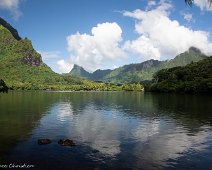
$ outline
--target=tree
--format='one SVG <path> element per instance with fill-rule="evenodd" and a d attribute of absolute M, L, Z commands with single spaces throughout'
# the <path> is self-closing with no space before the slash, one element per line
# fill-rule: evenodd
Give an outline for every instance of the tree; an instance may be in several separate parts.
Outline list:
<path fill-rule="evenodd" d="M 194 2 L 194 0 L 185 0 L 186 4 L 187 4 L 191 6 Z M 211 7 L 212 1 L 212 0 L 208 0 L 209 7 L 210 5 Z"/>
<path fill-rule="evenodd" d="M 4 81 L 1 79 L 0 80 L 0 92 L 6 93 L 5 92 L 7 93 L 8 92 L 8 88 Z"/>

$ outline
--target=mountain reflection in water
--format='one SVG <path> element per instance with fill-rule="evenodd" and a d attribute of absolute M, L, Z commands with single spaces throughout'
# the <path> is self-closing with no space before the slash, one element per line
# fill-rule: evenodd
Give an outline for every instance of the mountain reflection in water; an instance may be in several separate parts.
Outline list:
<path fill-rule="evenodd" d="M 16 142 L 11 145 L 7 145 L 7 149 L 2 152 L 2 157 L 7 162 L 14 162 L 19 163 L 24 161 L 35 165 L 35 169 L 46 169 L 47 167 L 53 169 L 150 169 L 210 169 L 212 166 L 212 107 L 210 103 L 212 96 L 200 95 L 157 94 L 136 92 L 72 92 L 68 93 L 58 92 L 14 92 L 11 94 L 0 96 L 0 115 L 3 121 L 2 129 L 7 129 L 11 126 L 10 121 L 14 117 L 17 121 L 16 114 L 23 112 L 21 119 L 27 119 L 29 126 L 24 125 L 26 131 L 20 131 L 10 128 L 11 131 L 1 130 L 0 137 L 5 143 L 0 142 L 2 148 L 12 140 Z M 62 138 L 69 138 L 75 140 L 77 147 L 62 147 L 57 144 L 57 141 Z M 48 138 L 52 140 L 52 144 L 44 146 L 37 145 L 37 138 Z M 16 104 L 10 101 L 21 95 L 23 99 Z M 9 108 L 13 106 L 13 109 L 8 110 L 5 106 Z M 20 125 L 22 121 L 18 121 Z M 14 131 L 16 132 L 15 138 Z"/>

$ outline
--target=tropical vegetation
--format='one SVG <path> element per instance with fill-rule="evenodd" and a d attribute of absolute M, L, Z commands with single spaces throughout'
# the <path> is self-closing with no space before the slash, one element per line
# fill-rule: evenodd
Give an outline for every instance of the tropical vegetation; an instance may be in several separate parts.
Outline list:
<path fill-rule="evenodd" d="M 146 87 L 146 90 L 160 92 L 180 92 L 193 93 L 206 92 L 211 93 L 212 91 L 212 57 L 208 57 L 207 59 L 202 60 L 198 62 L 194 62 L 186 66 L 182 67 L 176 67 L 168 69 L 164 69 L 157 72 L 154 76 L 153 83 Z"/>

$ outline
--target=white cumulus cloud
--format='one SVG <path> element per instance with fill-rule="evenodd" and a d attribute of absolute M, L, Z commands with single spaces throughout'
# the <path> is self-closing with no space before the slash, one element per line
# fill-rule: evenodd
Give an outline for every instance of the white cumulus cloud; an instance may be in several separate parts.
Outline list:
<path fill-rule="evenodd" d="M 193 30 L 182 25 L 178 21 L 170 19 L 169 15 L 170 15 L 173 6 L 169 2 L 163 1 L 157 5 L 157 7 L 147 11 L 138 9 L 132 12 L 128 11 L 124 12 L 123 15 L 136 19 L 135 30 L 139 36 L 137 39 L 131 41 L 127 41 L 124 46 L 126 50 L 140 55 L 141 59 L 144 60 L 152 58 L 155 59 L 169 59 L 174 57 L 180 53 L 186 51 L 189 47 L 193 46 L 199 48 L 203 52 L 207 54 L 212 54 L 212 44 L 209 40 L 209 35 L 207 32 L 199 30 Z"/>
<path fill-rule="evenodd" d="M 59 65 L 59 69 L 60 73 L 66 73 L 70 72 L 73 66 L 73 65 L 69 63 L 64 61 L 65 60 L 60 60 L 58 61 L 57 62 L 58 67 Z"/>
<path fill-rule="evenodd" d="M 80 34 L 79 32 L 73 35 L 67 36 L 68 50 L 69 51 L 71 56 L 69 60 L 69 61 L 66 62 L 70 64 L 69 65 L 77 64 L 84 67 L 87 70 L 91 72 L 96 70 L 97 69 L 101 68 L 102 65 L 106 62 L 111 62 L 111 64 L 115 61 L 116 61 L 125 56 L 124 52 L 120 46 L 120 44 L 122 40 L 122 30 L 118 24 L 114 22 L 115 23 L 110 23 L 106 22 L 106 23 L 99 24 L 95 27 L 93 27 L 91 31 L 91 35 L 87 34 Z M 59 65 L 64 64 L 61 60 Z"/>
<path fill-rule="evenodd" d="M 18 19 L 20 17 L 21 13 L 19 9 L 19 7 L 21 0 L 0 0 L 0 9 L 9 10 L 11 13 L 14 19 Z"/>
<path fill-rule="evenodd" d="M 98 24 L 91 29 L 91 34 L 85 33 L 83 34 L 78 32 L 67 37 L 68 50 L 70 54 L 69 60 L 61 60 L 57 62 L 60 72 L 69 72 L 72 68 L 74 64 L 84 67 L 87 71 L 92 72 L 98 69 L 102 69 L 106 66 L 111 68 L 127 56 L 136 58 L 130 58 L 131 61 L 139 59 L 140 62 L 151 59 L 164 60 L 173 58 L 177 55 L 187 50 L 193 46 L 199 48 L 204 53 L 208 55 L 212 55 L 212 43 L 209 39 L 209 33 L 205 31 L 192 29 L 183 25 L 176 20 L 171 19 L 170 15 L 173 7 L 170 0 L 166 0 L 156 1 L 150 0 L 145 10 L 139 9 L 132 11 L 127 11 L 123 12 L 123 16 L 129 17 L 135 20 L 135 31 L 137 34 L 137 38 L 132 40 L 126 40 L 122 43 L 122 29 L 116 22 L 110 23 L 109 22 Z M 188 13 L 181 13 L 185 20 L 190 21 L 194 21 L 192 14 Z M 198 0 L 195 1 L 197 4 Z"/>

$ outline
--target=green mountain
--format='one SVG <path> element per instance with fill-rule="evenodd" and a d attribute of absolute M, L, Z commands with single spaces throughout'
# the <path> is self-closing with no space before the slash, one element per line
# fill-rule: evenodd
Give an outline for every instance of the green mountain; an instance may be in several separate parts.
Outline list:
<path fill-rule="evenodd" d="M 207 56 L 203 54 L 200 50 L 194 47 L 190 47 L 189 50 L 177 56 L 173 59 L 166 61 L 162 61 L 154 60 L 152 59 L 141 63 L 135 64 L 131 64 L 123 66 L 113 70 L 98 70 L 92 73 L 89 73 L 82 68 L 83 67 L 75 67 L 71 70 L 70 74 L 72 75 L 79 76 L 92 80 L 97 81 L 101 81 L 113 83 L 118 83 L 139 82 L 152 80 L 154 73 L 155 73 L 160 70 L 166 68 L 170 68 L 178 66 L 184 66 L 192 62 L 196 62 L 203 59 L 207 57 Z M 78 68 L 78 70 L 75 69 Z"/>
<path fill-rule="evenodd" d="M 9 88 L 12 89 L 52 89 L 56 88 L 60 86 L 68 86 L 76 84 L 82 84 L 81 79 L 72 77 L 73 76 L 64 77 L 54 72 L 45 64 L 43 62 L 40 54 L 35 51 L 30 40 L 26 38 L 25 39 L 21 39 L 16 30 L 9 24 L 0 17 L 0 68 L 1 72 L 0 73 L 0 79 L 4 80 Z"/>
<path fill-rule="evenodd" d="M 105 70 L 101 70 L 99 69 L 95 71 L 91 74 L 90 75 L 90 79 L 96 81 L 102 81 L 102 78 L 106 76 L 112 72 L 113 71 L 109 69 Z"/>
<path fill-rule="evenodd" d="M 84 69 L 84 68 L 79 66 L 75 64 L 73 67 L 72 71 L 72 75 L 78 76 L 84 78 L 89 78 L 91 74 L 85 70 Z"/>
<path fill-rule="evenodd" d="M 162 62 L 161 66 L 162 70 L 164 68 L 170 68 L 178 66 L 184 66 L 191 63 L 191 62 L 195 62 L 199 61 L 208 57 L 209 56 L 207 56 L 201 52 L 198 48 L 192 47 L 190 47 L 189 50 L 176 56 L 175 58 L 168 61 Z"/>
<path fill-rule="evenodd" d="M 87 79 L 93 80 L 96 81 L 101 81 L 103 77 L 104 77 L 110 73 L 111 72 L 113 71 L 109 69 L 107 70 L 100 70 L 100 69 L 95 71 L 92 73 L 87 72 L 84 68 L 80 66 L 75 64 L 72 69 L 70 73 L 69 74 L 73 76 L 81 77 Z"/>
<path fill-rule="evenodd" d="M 167 69 L 163 69 L 157 72 L 154 76 L 154 81 L 150 86 L 148 90 L 152 91 L 167 92 L 190 92 L 194 93 L 199 92 L 206 92 L 211 93 L 212 91 L 212 57 L 209 57 L 205 59 L 197 62 L 194 62 L 183 67 L 176 67 Z"/>

